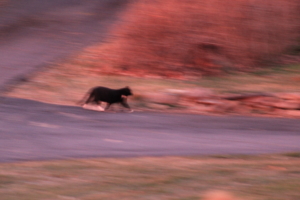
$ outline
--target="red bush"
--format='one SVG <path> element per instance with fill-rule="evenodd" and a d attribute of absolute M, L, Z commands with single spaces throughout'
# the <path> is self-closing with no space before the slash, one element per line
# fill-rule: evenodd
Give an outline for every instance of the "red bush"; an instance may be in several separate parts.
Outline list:
<path fill-rule="evenodd" d="M 225 0 L 142 0 L 136 2 L 123 16 L 124 23 L 114 31 L 115 36 L 113 48 L 109 49 L 110 53 L 109 58 L 116 68 L 116 73 L 125 73 L 156 74 L 166 76 L 171 76 L 217 74 L 227 70 L 246 69 L 275 63 L 278 57 L 299 42 L 300 11 L 300 0 L 240 0 L 236 1 Z"/>

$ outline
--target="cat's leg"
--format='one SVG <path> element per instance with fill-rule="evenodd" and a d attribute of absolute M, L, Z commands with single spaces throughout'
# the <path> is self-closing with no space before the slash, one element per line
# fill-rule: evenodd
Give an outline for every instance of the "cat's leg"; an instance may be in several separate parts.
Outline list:
<path fill-rule="evenodd" d="M 82 106 L 84 108 L 88 107 L 87 106 L 87 104 L 88 104 L 92 101 L 94 97 L 94 93 L 93 92 L 91 93 L 90 94 L 88 98 Z"/>
<path fill-rule="evenodd" d="M 122 105 L 126 108 L 130 109 L 129 110 L 129 112 L 133 112 L 133 109 L 131 109 L 126 100 L 126 99 L 123 98 L 123 101 L 120 102 L 121 104 Z"/>
<path fill-rule="evenodd" d="M 107 104 L 105 108 L 105 111 L 107 111 L 111 105 L 112 104 L 108 103 Z"/>

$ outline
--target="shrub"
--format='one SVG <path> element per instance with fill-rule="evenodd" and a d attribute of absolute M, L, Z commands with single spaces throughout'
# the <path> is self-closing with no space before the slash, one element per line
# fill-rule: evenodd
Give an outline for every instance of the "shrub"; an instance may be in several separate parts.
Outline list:
<path fill-rule="evenodd" d="M 218 74 L 228 70 L 245 70 L 259 66 L 265 66 L 271 63 L 276 63 L 277 59 L 298 41 L 299 45 L 300 19 L 300 0 L 269 0 L 265 1 L 255 0 L 242 0 L 236 1 L 224 0 L 141 0 L 135 2 L 123 15 L 124 23 L 113 32 L 114 36 L 113 44 L 109 50 L 110 55 L 105 57 L 115 66 L 116 73 L 155 74 L 165 76 L 177 76 Z"/>

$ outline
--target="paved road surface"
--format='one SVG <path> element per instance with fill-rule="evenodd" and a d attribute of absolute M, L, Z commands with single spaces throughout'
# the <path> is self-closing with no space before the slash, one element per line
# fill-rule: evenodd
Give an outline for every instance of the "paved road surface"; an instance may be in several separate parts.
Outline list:
<path fill-rule="evenodd" d="M 196 155 L 219 154 L 248 154 L 290 152 L 300 151 L 300 125 L 299 120 L 293 119 L 238 117 L 222 117 L 185 114 L 167 114 L 135 112 L 131 113 L 108 113 L 85 110 L 79 107 L 61 106 L 41 103 L 27 100 L 7 98 L 0 105 L 0 162 L 6 162 L 26 160 L 35 160 L 90 157 L 121 157 L 150 155 L 154 156 L 173 155 Z"/>
<path fill-rule="evenodd" d="M 83 48 L 96 42 L 100 42 L 104 40 L 110 27 L 118 20 L 118 15 L 124 9 L 126 4 L 129 0 L 38 0 L 31 0 L 21 1 L 14 0 L 8 1 L 8 5 L 0 8 L 0 92 L 6 89 L 9 84 L 13 84 L 25 78 L 27 74 L 58 60 L 80 51 Z"/>

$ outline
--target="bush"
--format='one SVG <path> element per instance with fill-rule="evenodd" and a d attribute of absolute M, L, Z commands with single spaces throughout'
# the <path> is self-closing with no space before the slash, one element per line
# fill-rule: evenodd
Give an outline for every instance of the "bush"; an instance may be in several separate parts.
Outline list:
<path fill-rule="evenodd" d="M 124 23 L 114 31 L 114 39 L 110 49 L 105 49 L 111 53 L 106 57 L 115 67 L 116 73 L 155 74 L 165 76 L 179 76 L 217 74 L 229 70 L 246 70 L 259 66 L 265 66 L 271 63 L 276 63 L 277 58 L 293 46 L 299 46 L 300 30 L 300 0 L 269 0 L 265 1 L 255 0 L 241 0 L 237 1 L 227 0 L 141 0 L 134 3 L 130 9 L 125 12 L 123 17 Z"/>

